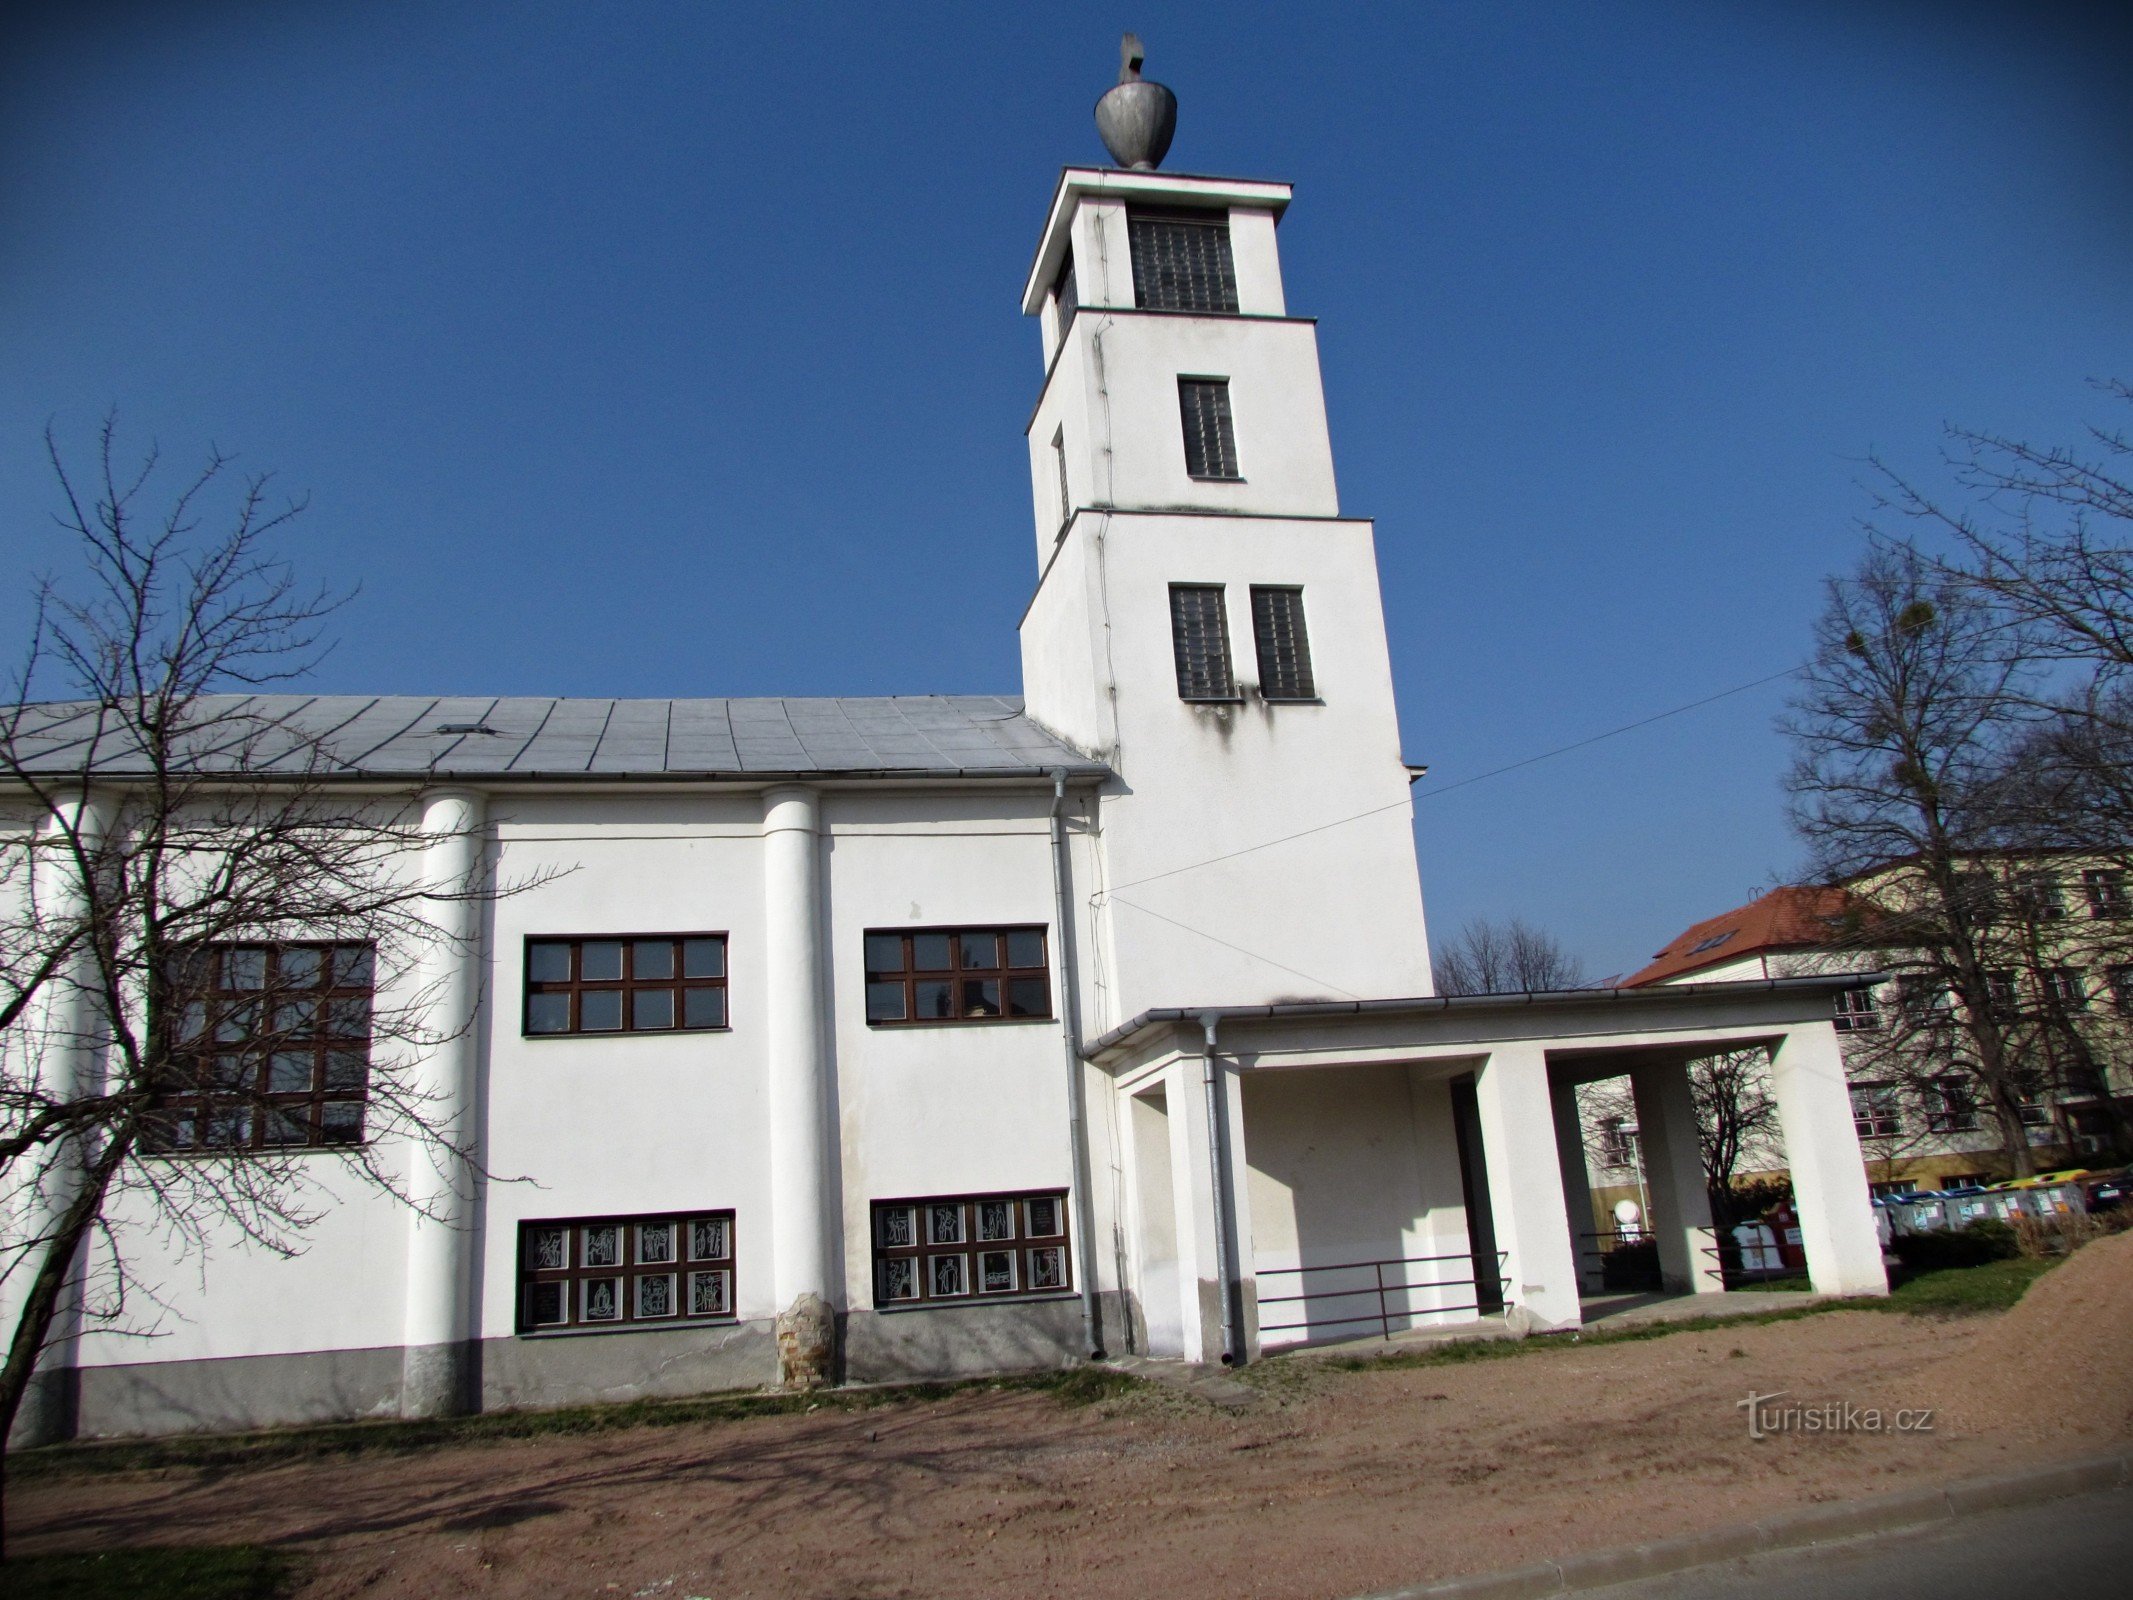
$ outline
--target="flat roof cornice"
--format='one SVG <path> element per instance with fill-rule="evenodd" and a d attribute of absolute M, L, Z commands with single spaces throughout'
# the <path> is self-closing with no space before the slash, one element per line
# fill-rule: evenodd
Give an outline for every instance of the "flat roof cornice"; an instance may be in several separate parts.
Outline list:
<path fill-rule="evenodd" d="M 1625 1012 L 1624 1021 L 1639 1013 L 1662 1013 L 1693 1003 L 1766 994 L 1828 994 L 1872 986 L 1887 980 L 1887 973 L 1865 972 L 1735 981 L 1660 985 L 1640 989 L 1610 988 L 1457 996 L 1429 996 L 1342 1001 L 1309 1001 L 1250 1006 L 1169 1007 L 1148 1009 L 1085 1046 L 1083 1056 L 1092 1061 L 1120 1050 L 1146 1033 L 1215 1016 L 1222 1024 L 1322 1019 L 1326 1020 L 1434 1016 L 1456 1013 L 1476 1019 L 1504 1018 L 1524 1011 L 1598 1005 Z"/>

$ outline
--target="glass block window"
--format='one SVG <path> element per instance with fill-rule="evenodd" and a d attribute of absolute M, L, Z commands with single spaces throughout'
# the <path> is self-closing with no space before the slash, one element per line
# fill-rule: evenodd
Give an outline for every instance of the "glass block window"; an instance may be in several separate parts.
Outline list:
<path fill-rule="evenodd" d="M 1187 474 L 1196 479 L 1239 480 L 1240 476 L 1227 379 L 1180 377 L 1179 390 Z"/>
<path fill-rule="evenodd" d="M 868 930 L 864 937 L 866 1020 L 873 1026 L 1034 1020 L 1052 1017 L 1045 926 Z"/>
<path fill-rule="evenodd" d="M 971 1303 L 1063 1293 L 1072 1288 L 1065 1191 L 878 1201 L 872 1207 L 877 1308 L 905 1304 Z"/>
<path fill-rule="evenodd" d="M 1300 587 L 1254 587 L 1250 590 L 1262 697 L 1269 700 L 1314 700 L 1316 695 Z"/>
<path fill-rule="evenodd" d="M 287 942 L 206 945 L 183 952 L 158 977 L 155 996 L 158 1025 L 170 1027 L 173 1071 L 157 1100 L 148 1143 L 161 1151 L 256 1149 L 343 1145 L 362 1141 L 370 1055 L 375 958 L 368 944 Z"/>
<path fill-rule="evenodd" d="M 1059 529 L 1062 534 L 1071 520 L 1073 511 L 1063 429 L 1055 433 L 1052 443 L 1053 464 L 1057 483 L 1059 510 Z"/>
<path fill-rule="evenodd" d="M 734 1319 L 735 1213 L 728 1211 L 521 1222 L 519 1229 L 519 1332 L 524 1333 L 591 1330 Z"/>
<path fill-rule="evenodd" d="M 1058 337 L 1062 344 L 1078 310 L 1078 290 L 1074 257 L 1070 246 L 1065 253 L 1059 275 L 1054 285 L 1058 317 Z"/>
<path fill-rule="evenodd" d="M 717 1030 L 728 1027 L 726 937 L 723 933 L 528 939 L 523 1030 L 528 1035 L 546 1035 Z"/>
<path fill-rule="evenodd" d="M 1235 313 L 1239 306 L 1227 211 L 1163 211 L 1129 207 L 1128 228 L 1136 301 L 1140 309 Z"/>
<path fill-rule="evenodd" d="M 1179 694 L 1187 701 L 1232 701 L 1238 698 L 1232 669 L 1226 620 L 1224 589 L 1219 585 L 1175 585 L 1170 587 L 1174 653 Z"/>

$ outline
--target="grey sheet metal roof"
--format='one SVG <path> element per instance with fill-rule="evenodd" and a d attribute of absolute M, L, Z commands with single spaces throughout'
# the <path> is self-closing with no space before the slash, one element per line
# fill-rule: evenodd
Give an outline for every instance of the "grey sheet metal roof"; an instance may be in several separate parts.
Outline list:
<path fill-rule="evenodd" d="M 1075 776 L 1101 776 L 1109 770 L 1032 722 L 1017 697 L 917 696 L 840 698 L 652 699 L 230 695 L 196 701 L 194 749 L 187 752 L 190 770 L 368 778 L 438 775 L 472 779 L 843 777 L 895 778 L 1028 777 L 1063 767 Z M 118 778 L 145 768 L 137 747 L 86 702 L 30 706 L 17 743 L 36 771 L 77 772 L 92 758 L 96 771 Z"/>

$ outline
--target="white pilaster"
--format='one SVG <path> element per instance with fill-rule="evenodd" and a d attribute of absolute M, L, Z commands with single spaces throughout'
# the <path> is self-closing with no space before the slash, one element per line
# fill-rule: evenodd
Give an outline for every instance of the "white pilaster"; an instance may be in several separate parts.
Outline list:
<path fill-rule="evenodd" d="M 1882 1295 L 1888 1287 L 1839 1046 L 1832 1023 L 1820 1021 L 1792 1026 L 1782 1038 L 1772 1060 L 1772 1083 L 1811 1281 L 1818 1293 L 1843 1295 Z"/>
<path fill-rule="evenodd" d="M 1505 1253 L 1505 1313 L 1529 1332 L 1577 1328 L 1581 1323 L 1575 1244 L 1564 1197 L 1545 1052 L 1538 1044 L 1518 1043 L 1494 1049 L 1476 1075 L 1476 1092 L 1497 1246 Z"/>
<path fill-rule="evenodd" d="M 478 1010 L 482 988 L 482 884 L 486 836 L 485 798 L 474 790 L 440 789 L 421 795 L 421 826 L 428 840 L 420 863 L 430 935 L 412 978 L 425 1007 L 422 1053 L 410 1072 L 409 1092 L 427 1133 L 409 1136 L 407 1187 L 411 1210 L 407 1251 L 401 1407 L 403 1416 L 450 1415 L 473 1406 L 469 1355 L 476 1196 L 474 1100 L 478 1067 Z"/>
<path fill-rule="evenodd" d="M 1574 1258 L 1583 1291 L 1596 1293 L 1602 1285 L 1597 1240 L 1587 1237 L 1595 1232 L 1592 1192 L 1575 1085 L 1566 1083 L 1551 1086 L 1555 1141 Z"/>
<path fill-rule="evenodd" d="M 780 786 L 764 794 L 766 1043 L 772 1200 L 772 1266 L 782 1377 L 788 1385 L 811 1386 L 832 1377 L 834 1334 L 828 1237 L 827 1154 L 828 1062 L 823 997 L 823 938 L 820 893 L 819 796 L 807 786 Z"/>
<path fill-rule="evenodd" d="M 1688 1065 L 1662 1062 L 1634 1068 L 1630 1074 L 1637 1116 L 1638 1133 L 1652 1213 L 1648 1221 L 1657 1242 L 1662 1280 L 1676 1292 L 1716 1293 L 1724 1289 L 1699 1146 L 1698 1125 Z"/>
<path fill-rule="evenodd" d="M 105 1031 L 95 958 L 79 952 L 56 970 L 35 996 L 16 1030 L 12 1048 L 25 1053 L 10 1065 L 55 1100 L 69 1101 L 91 1090 Z M 19 1262 L 9 1253 L 5 1281 L 0 1283 L 0 1355 L 12 1343 L 26 1307 L 27 1290 L 44 1260 L 45 1247 L 78 1191 L 83 1148 L 72 1139 L 51 1147 L 42 1170 L 34 1169 L 35 1156 L 18 1167 L 19 1186 L 11 1197 L 10 1246 L 28 1248 Z M 36 926 L 42 938 L 66 937 L 90 909 L 83 861 L 69 842 L 70 833 L 84 854 L 94 856 L 111 821 L 108 796 L 60 800 L 42 823 L 32 860 L 30 889 Z M 39 1364 L 21 1403 L 8 1443 L 17 1449 L 55 1441 L 67 1431 L 66 1370 L 73 1364 L 73 1340 L 78 1331 L 80 1285 L 75 1281 L 61 1291 Z"/>

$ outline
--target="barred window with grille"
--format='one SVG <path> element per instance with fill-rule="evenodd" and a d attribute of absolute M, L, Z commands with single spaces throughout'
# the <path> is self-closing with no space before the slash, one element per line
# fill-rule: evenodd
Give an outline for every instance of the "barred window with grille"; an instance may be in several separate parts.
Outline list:
<path fill-rule="evenodd" d="M 1179 378 L 1179 386 L 1186 461 L 1189 475 L 1197 479 L 1236 480 L 1240 478 L 1227 379 Z"/>
<path fill-rule="evenodd" d="M 1180 698 L 1190 701 L 1231 701 L 1237 699 L 1227 633 L 1223 586 L 1215 585 L 1172 585 L 1170 591 L 1175 660 Z"/>
<path fill-rule="evenodd" d="M 1251 595 L 1261 694 L 1267 700 L 1314 700 L 1316 695 L 1300 587 L 1252 587 Z"/>
<path fill-rule="evenodd" d="M 1227 213 L 1223 211 L 1162 212 L 1133 208 L 1128 211 L 1129 246 L 1138 308 L 1152 310 L 1236 313 L 1239 308 Z"/>

